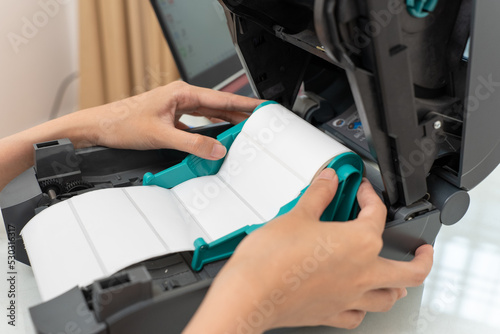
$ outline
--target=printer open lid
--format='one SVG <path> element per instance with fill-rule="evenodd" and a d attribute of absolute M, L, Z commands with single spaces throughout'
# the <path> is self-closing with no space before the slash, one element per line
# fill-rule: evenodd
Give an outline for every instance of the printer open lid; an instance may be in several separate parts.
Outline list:
<path fill-rule="evenodd" d="M 468 198 L 463 192 L 476 187 L 500 162 L 499 136 L 496 124 L 500 124 L 500 113 L 496 112 L 500 101 L 500 68 L 496 65 L 500 50 L 491 28 L 498 25 L 495 7 L 500 7 L 496 1 L 446 0 L 413 1 L 389 0 L 220 0 L 225 8 L 233 40 L 255 89 L 261 98 L 276 100 L 302 114 L 321 127 L 354 106 L 364 129 L 367 145 L 363 145 L 328 126 L 328 131 L 374 164 L 380 179 L 370 178 L 380 190 L 393 218 L 402 210 L 406 213 L 417 209 L 405 218 L 414 218 L 425 211 L 419 211 L 423 202 L 430 202 L 434 209 L 456 213 L 451 220 L 458 221 L 466 210 Z M 301 86 L 307 96 L 297 99 Z"/>

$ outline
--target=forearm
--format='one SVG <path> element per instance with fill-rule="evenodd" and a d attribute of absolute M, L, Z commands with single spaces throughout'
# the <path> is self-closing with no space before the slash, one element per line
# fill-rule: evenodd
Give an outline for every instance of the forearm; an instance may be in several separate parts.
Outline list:
<path fill-rule="evenodd" d="M 77 112 L 49 122 L 0 140 L 0 190 L 14 178 L 33 165 L 33 144 L 63 138 L 69 138 L 77 148 L 99 145 L 110 147 L 142 150 L 149 149 L 171 148 L 183 151 L 209 159 L 221 159 L 226 151 L 215 139 L 193 134 L 189 134 L 176 128 L 177 119 L 183 114 L 193 114 L 224 119 L 236 123 L 243 121 L 248 115 L 261 101 L 235 95 L 190 86 L 181 82 L 175 82 L 139 95 L 105 105 Z"/>
<path fill-rule="evenodd" d="M 87 147 L 95 144 L 97 139 L 97 116 L 98 110 L 94 109 L 90 109 L 78 112 L 50 121 L 0 140 L 0 191 L 13 179 L 33 165 L 34 153 L 33 144 L 53 140 L 64 138 L 69 138 L 76 147 Z"/>

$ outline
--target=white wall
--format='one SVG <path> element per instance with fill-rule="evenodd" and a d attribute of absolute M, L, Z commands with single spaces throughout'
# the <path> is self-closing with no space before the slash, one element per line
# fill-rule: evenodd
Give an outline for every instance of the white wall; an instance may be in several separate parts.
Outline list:
<path fill-rule="evenodd" d="M 65 78 L 78 73 L 78 0 L 0 0 L 0 138 L 48 120 L 57 92 Z M 66 91 L 58 114 L 61 115 L 76 110 L 78 102 L 78 80 L 73 80 Z"/>

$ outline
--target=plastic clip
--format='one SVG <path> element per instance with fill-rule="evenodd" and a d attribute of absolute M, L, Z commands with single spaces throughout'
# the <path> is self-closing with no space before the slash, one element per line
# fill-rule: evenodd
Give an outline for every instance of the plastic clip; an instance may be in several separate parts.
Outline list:
<path fill-rule="evenodd" d="M 193 155 L 189 155 L 180 163 L 156 174 L 146 173 L 143 178 L 143 185 L 155 185 L 169 189 L 189 180 L 195 178 L 202 176 L 215 175 L 220 169 L 225 159 L 215 160 L 207 160 Z M 246 121 L 245 121 L 227 130 L 218 136 L 217 135 L 217 140 L 229 150 L 234 141 L 241 131 Z"/>
<path fill-rule="evenodd" d="M 356 195 L 362 180 L 364 166 L 360 157 L 351 152 L 337 156 L 327 167 L 335 169 L 339 180 L 338 190 L 333 200 L 325 210 L 320 219 L 325 222 L 332 221 L 342 222 L 353 219 L 357 216 L 359 209 L 356 199 Z M 202 238 L 196 239 L 194 243 L 195 249 L 191 266 L 195 271 L 199 271 L 207 264 L 219 260 L 230 257 L 234 252 L 239 243 L 248 235 L 266 224 L 264 223 L 244 227 L 212 242 L 208 243 Z M 282 207 L 275 218 L 287 213 L 292 210 L 305 192 L 309 186 L 303 189 L 298 197 Z"/>

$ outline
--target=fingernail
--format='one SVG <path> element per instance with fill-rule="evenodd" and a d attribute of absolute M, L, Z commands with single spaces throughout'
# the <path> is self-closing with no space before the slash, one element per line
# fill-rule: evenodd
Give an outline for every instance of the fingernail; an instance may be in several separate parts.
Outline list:
<path fill-rule="evenodd" d="M 326 168 L 319 174 L 318 179 L 320 179 L 333 180 L 336 176 L 336 172 L 331 168 Z"/>
<path fill-rule="evenodd" d="M 402 297 L 400 298 L 402 298 L 406 297 L 408 293 L 407 289 L 404 289 L 403 294 L 402 292 Z"/>
<path fill-rule="evenodd" d="M 219 159 L 223 158 L 226 154 L 227 150 L 226 147 L 221 144 L 215 144 L 213 147 L 211 154 L 211 157 L 215 159 Z"/>

